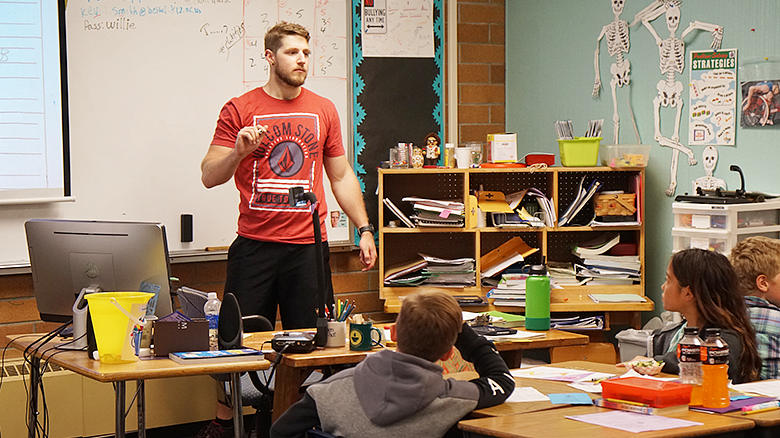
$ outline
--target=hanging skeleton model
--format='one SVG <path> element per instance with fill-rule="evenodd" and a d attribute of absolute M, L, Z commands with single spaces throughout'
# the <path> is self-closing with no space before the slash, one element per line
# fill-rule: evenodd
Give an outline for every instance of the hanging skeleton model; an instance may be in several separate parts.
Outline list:
<path fill-rule="evenodd" d="M 659 48 L 661 73 L 666 76 L 665 80 L 659 81 L 657 85 L 658 95 L 653 99 L 654 109 L 654 139 L 662 146 L 672 148 L 671 175 L 670 185 L 665 192 L 668 197 L 673 195 L 677 185 L 677 169 L 680 151 L 688 155 L 688 164 L 693 166 L 697 163 L 692 150 L 680 142 L 679 131 L 683 103 L 682 96 L 683 86 L 681 82 L 676 80 L 676 75 L 683 72 L 685 59 L 685 47 L 684 38 L 694 30 L 702 30 L 710 32 L 713 38 L 710 47 L 716 50 L 720 48 L 723 35 L 723 27 L 698 21 L 692 22 L 683 32 L 679 40 L 676 36 L 680 20 L 680 10 L 681 0 L 655 0 L 652 4 L 637 14 L 631 26 L 640 21 L 648 30 L 654 38 Z M 660 119 L 660 106 L 677 108 L 674 130 L 670 138 L 661 134 Z M 664 14 L 670 37 L 664 40 L 660 38 L 649 22 Z"/>
<path fill-rule="evenodd" d="M 619 120 L 616 91 L 617 87 L 622 87 L 630 83 L 630 61 L 623 56 L 629 52 L 630 47 L 628 22 L 620 19 L 626 0 L 611 0 L 614 17 L 614 21 L 604 26 L 598 38 L 594 57 L 595 77 L 595 82 L 592 94 L 594 98 L 598 97 L 601 87 L 601 82 L 599 68 L 600 42 L 606 37 L 608 52 L 610 56 L 615 58 L 615 62 L 611 65 L 610 70 L 612 77 L 610 83 L 613 105 L 614 144 L 619 144 Z"/>

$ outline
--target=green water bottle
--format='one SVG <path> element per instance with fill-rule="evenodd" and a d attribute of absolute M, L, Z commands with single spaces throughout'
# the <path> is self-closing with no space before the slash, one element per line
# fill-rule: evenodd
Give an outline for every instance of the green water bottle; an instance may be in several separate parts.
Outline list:
<path fill-rule="evenodd" d="M 533 265 L 530 269 L 530 274 L 526 281 L 525 327 L 529 330 L 550 330 L 550 281 L 544 265 Z"/>

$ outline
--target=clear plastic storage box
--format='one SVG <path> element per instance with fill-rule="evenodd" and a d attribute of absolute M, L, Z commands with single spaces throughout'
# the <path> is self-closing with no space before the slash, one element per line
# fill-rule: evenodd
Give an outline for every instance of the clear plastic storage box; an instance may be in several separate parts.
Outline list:
<path fill-rule="evenodd" d="M 651 145 L 631 144 L 612 144 L 610 145 L 602 145 L 600 150 L 601 164 L 607 166 L 614 168 L 625 167 L 645 167 L 648 165 Z"/>

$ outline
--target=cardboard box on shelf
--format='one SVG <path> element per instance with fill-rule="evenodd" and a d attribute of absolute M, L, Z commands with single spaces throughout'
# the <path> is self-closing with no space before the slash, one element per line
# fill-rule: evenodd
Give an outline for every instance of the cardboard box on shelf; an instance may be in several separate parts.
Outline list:
<path fill-rule="evenodd" d="M 491 163 L 500 163 L 517 162 L 517 135 L 514 133 L 498 133 L 496 134 L 488 134 L 487 139 L 488 143 L 487 152 L 487 161 Z"/>

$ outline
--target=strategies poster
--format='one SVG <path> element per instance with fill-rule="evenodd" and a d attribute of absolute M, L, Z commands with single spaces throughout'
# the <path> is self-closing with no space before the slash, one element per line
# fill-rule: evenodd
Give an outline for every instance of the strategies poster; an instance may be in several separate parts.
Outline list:
<path fill-rule="evenodd" d="M 689 145 L 734 145 L 735 143 L 737 90 L 737 49 L 723 49 L 716 51 L 690 51 L 690 70 Z"/>

